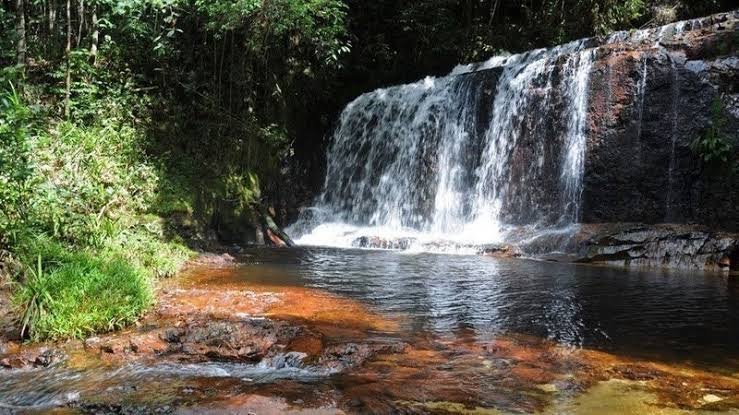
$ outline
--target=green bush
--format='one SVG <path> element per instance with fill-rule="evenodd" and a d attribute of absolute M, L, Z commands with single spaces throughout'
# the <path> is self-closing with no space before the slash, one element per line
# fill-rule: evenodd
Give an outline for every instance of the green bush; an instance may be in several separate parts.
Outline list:
<path fill-rule="evenodd" d="M 14 301 L 21 314 L 21 334 L 34 340 L 72 338 L 80 338 L 89 334 L 121 328 L 135 321 L 153 302 L 152 286 L 143 269 L 130 263 L 126 258 L 118 255 L 93 253 L 85 251 L 69 252 L 59 244 L 43 239 L 34 243 L 36 248 L 25 253 L 27 259 L 34 250 L 38 252 L 37 261 L 28 267 L 27 280 L 14 292 Z"/>
<path fill-rule="evenodd" d="M 14 301 L 20 317 L 21 336 L 34 340 L 79 338 L 95 333 L 119 329 L 137 320 L 153 303 L 152 285 L 154 278 L 172 276 L 193 253 L 181 244 L 163 241 L 160 231 L 160 218 L 153 222 L 145 223 L 133 228 L 123 230 L 115 229 L 102 247 L 82 249 L 64 244 L 44 234 L 24 235 L 15 247 L 18 258 L 27 268 L 14 292 Z"/>
<path fill-rule="evenodd" d="M 18 230 L 18 225 L 23 219 L 27 205 L 28 180 L 31 173 L 28 163 L 28 157 L 29 153 L 28 142 L 30 111 L 24 104 L 12 84 L 8 83 L 7 88 L 0 87 L 0 138 L 0 243 L 8 244 L 10 239 Z"/>
<path fill-rule="evenodd" d="M 711 104 L 711 118 L 709 127 L 705 130 L 704 134 L 696 139 L 691 144 L 691 148 L 707 163 L 733 164 L 735 161 L 734 148 L 734 144 L 728 135 L 726 129 L 728 122 L 724 107 L 719 97 L 716 97 Z"/>
<path fill-rule="evenodd" d="M 33 123 L 32 114 L 19 94 L 10 88 L 0 95 L 0 182 L 0 242 L 7 246 L 22 265 L 13 294 L 23 337 L 34 340 L 79 337 L 124 327 L 139 318 L 153 303 L 153 278 L 172 276 L 193 253 L 181 242 L 167 234 L 165 220 L 156 214 L 161 185 L 172 181 L 159 179 L 163 169 L 145 155 L 146 136 L 144 128 L 136 126 L 137 115 L 132 110 L 137 99 L 120 88 L 112 88 L 107 95 L 91 86 L 87 92 L 77 90 L 78 97 L 87 99 L 88 105 L 77 101 L 75 109 L 78 116 L 69 121 L 59 121 L 47 116 Z M 188 205 L 189 200 L 179 201 L 187 192 L 181 187 L 167 194 L 172 205 Z"/>
<path fill-rule="evenodd" d="M 157 183 L 155 167 L 138 161 L 136 151 L 137 132 L 130 126 L 80 127 L 66 121 L 38 135 L 33 147 L 33 161 L 38 183 L 33 200 L 34 205 L 33 214 L 29 219 L 35 226 L 60 239 L 79 246 L 103 246 L 101 230 L 106 220 L 124 220 L 140 211 L 144 211 L 154 199 Z"/>

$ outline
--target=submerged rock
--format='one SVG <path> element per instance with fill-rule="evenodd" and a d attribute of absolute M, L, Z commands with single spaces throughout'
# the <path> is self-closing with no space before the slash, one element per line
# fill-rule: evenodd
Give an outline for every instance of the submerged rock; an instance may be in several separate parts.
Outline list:
<path fill-rule="evenodd" d="M 366 344 L 352 343 L 334 345 L 327 347 L 318 359 L 318 365 L 332 372 L 342 372 L 348 369 L 360 366 L 370 359 L 380 354 L 393 354 L 402 353 L 409 345 L 402 343 L 376 344 L 370 343 Z"/>

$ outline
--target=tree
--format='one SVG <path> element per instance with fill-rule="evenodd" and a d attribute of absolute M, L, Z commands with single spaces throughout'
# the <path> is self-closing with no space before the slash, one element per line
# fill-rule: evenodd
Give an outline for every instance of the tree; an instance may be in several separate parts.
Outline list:
<path fill-rule="evenodd" d="M 95 4 L 93 8 L 91 20 L 92 29 L 91 40 L 90 52 L 91 62 L 93 66 L 97 66 L 97 59 L 99 39 L 99 26 L 97 11 L 99 7 Z"/>
<path fill-rule="evenodd" d="M 17 60 L 17 65 L 21 67 L 25 66 L 27 47 L 26 32 L 25 9 L 25 0 L 16 0 L 16 26 L 17 46 L 16 50 Z"/>
<path fill-rule="evenodd" d="M 72 28 L 71 21 L 71 0 L 66 0 L 66 22 L 67 26 L 66 35 L 66 42 L 65 55 L 66 59 L 65 80 L 65 95 L 64 116 L 68 119 L 70 115 L 71 84 L 71 42 L 72 44 L 71 35 Z"/>

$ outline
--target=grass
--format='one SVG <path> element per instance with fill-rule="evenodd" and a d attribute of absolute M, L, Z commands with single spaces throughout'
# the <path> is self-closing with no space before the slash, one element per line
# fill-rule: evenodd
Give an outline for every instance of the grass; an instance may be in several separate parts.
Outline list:
<path fill-rule="evenodd" d="M 153 303 L 153 293 L 151 284 L 143 271 L 119 256 L 96 257 L 86 252 L 70 253 L 66 261 L 47 273 L 44 271 L 41 258 L 37 263 L 36 269 L 29 273 L 29 280 L 15 292 L 14 299 L 22 310 L 22 334 L 34 340 L 68 338 L 73 337 L 80 338 L 93 333 L 118 329 L 136 321 L 145 310 Z"/>
<path fill-rule="evenodd" d="M 45 236 L 36 236 L 25 241 L 21 248 L 21 261 L 27 265 L 26 280 L 19 284 L 14 291 L 13 298 L 20 317 L 21 335 L 31 340 L 56 340 L 70 338 L 83 338 L 92 334 L 120 329 L 136 321 L 154 302 L 153 282 L 155 277 L 174 273 L 192 254 L 185 248 L 173 243 L 163 242 L 141 233 L 136 240 L 128 239 L 126 243 L 117 248 L 113 246 L 103 250 L 72 250 Z"/>
<path fill-rule="evenodd" d="M 185 186 L 165 175 L 155 160 L 147 159 L 143 149 L 147 139 L 145 130 L 137 126 L 129 116 L 121 116 L 114 109 L 97 104 L 103 113 L 94 123 L 53 120 L 43 114 L 36 114 L 37 119 L 5 125 L 0 131 L 0 155 L 11 154 L 10 160 L 24 160 L 22 165 L 0 163 L 0 245 L 10 251 L 21 267 L 15 272 L 12 294 L 22 337 L 33 341 L 78 338 L 122 328 L 135 322 L 153 305 L 156 278 L 173 276 L 193 254 L 172 232 L 165 232 L 167 212 L 161 209 L 188 211 L 191 198 Z M 20 148 L 24 151 L 21 157 L 9 152 Z M 167 194 L 167 204 L 158 203 Z M 18 99 L 14 105 L 23 107 Z M 6 181 L 13 187 L 3 186 Z"/>

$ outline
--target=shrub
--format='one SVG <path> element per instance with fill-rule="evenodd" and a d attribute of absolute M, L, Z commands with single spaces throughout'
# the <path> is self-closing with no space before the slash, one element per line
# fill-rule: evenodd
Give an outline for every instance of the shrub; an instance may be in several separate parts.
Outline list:
<path fill-rule="evenodd" d="M 28 125 L 30 118 L 30 111 L 23 103 L 19 95 L 10 83 L 5 91 L 0 89 L 0 139 L 0 243 L 10 243 L 8 239 L 18 231 L 18 226 L 25 214 L 28 188 L 27 182 L 31 172 L 28 165 Z"/>
<path fill-rule="evenodd" d="M 710 112 L 711 117 L 710 124 L 702 136 L 695 139 L 691 144 L 692 150 L 698 154 L 705 163 L 714 164 L 719 164 L 732 166 L 736 162 L 735 158 L 734 145 L 731 138 L 727 134 L 726 129 L 728 122 L 724 107 L 719 97 L 717 97 L 712 101 Z"/>
<path fill-rule="evenodd" d="M 33 127 L 30 111 L 12 89 L 0 95 L 0 182 L 0 237 L 7 235 L 4 242 L 22 265 L 17 273 L 13 298 L 18 311 L 22 336 L 34 340 L 80 337 L 124 327 L 139 318 L 153 303 L 153 278 L 173 275 L 192 254 L 181 242 L 167 239 L 163 218 L 152 214 L 159 196 L 161 169 L 144 155 L 145 135 L 143 129 L 135 125 L 133 115 L 122 110 L 118 97 L 107 106 L 104 99 L 96 100 L 88 115 L 71 121 L 58 121 L 47 117 Z M 181 204 L 176 199 L 187 193 L 182 188 L 169 196 L 173 205 Z"/>
<path fill-rule="evenodd" d="M 26 247 L 25 258 L 37 253 L 37 260 L 29 267 L 26 281 L 14 292 L 14 301 L 21 314 L 21 334 L 34 340 L 67 338 L 72 337 L 80 338 L 93 333 L 117 329 L 133 322 L 151 305 L 153 297 L 151 284 L 142 268 L 130 263 L 126 258 L 112 253 L 103 255 L 84 251 L 70 252 L 56 242 L 41 238 Z"/>

